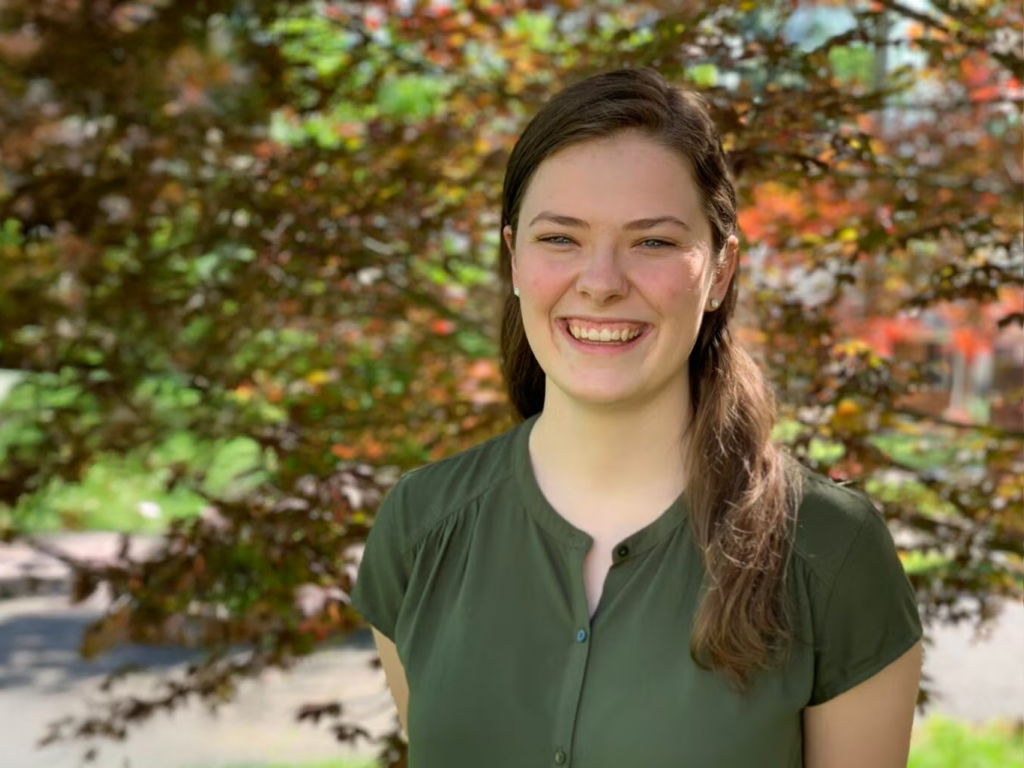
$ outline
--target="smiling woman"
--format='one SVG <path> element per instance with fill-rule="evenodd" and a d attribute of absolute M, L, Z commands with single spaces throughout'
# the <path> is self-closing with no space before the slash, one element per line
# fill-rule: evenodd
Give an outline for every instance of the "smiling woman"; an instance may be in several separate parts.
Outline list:
<path fill-rule="evenodd" d="M 384 500 L 368 540 L 351 600 L 371 626 L 408 736 L 411 768 L 548 765 L 593 768 L 697 766 L 785 768 L 895 768 L 906 763 L 920 671 L 922 629 L 913 593 L 883 519 L 866 496 L 807 470 L 771 439 L 776 412 L 770 386 L 752 359 L 730 337 L 739 255 L 734 191 L 716 130 L 703 100 L 644 68 L 599 74 L 559 92 L 529 124 L 509 159 L 503 190 L 501 272 L 508 289 L 501 342 L 508 395 L 520 424 L 470 450 L 407 473 Z"/>
<path fill-rule="evenodd" d="M 726 259 L 711 281 L 710 228 L 701 211 L 701 197 L 684 158 L 633 129 L 566 148 L 541 163 L 523 197 L 518 219 L 529 222 L 516 236 L 510 223 L 503 230 L 515 284 L 521 289 L 521 316 L 529 347 L 552 388 L 547 394 L 551 414 L 567 414 L 602 402 L 680 424 L 686 424 L 686 400 L 678 395 L 688 390 L 686 363 L 696 337 L 708 292 L 724 295 L 735 267 L 736 237 L 729 239 Z M 624 324 L 642 332 L 631 344 L 603 345 L 601 336 Z M 641 454 L 626 460 L 659 472 Z M 631 474 L 622 484 L 642 482 L 643 475 Z M 573 327 L 587 334 L 586 342 L 570 332 Z M 547 421 L 538 430 L 549 430 Z"/>

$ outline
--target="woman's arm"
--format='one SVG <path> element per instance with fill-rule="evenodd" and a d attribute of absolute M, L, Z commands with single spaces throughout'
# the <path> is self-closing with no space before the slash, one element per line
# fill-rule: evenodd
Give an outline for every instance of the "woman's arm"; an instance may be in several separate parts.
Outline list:
<path fill-rule="evenodd" d="M 827 702 L 803 709 L 804 739 L 804 768 L 907 768 L 912 727 L 923 662 L 923 646 L 920 641 L 902 656 L 869 679 Z"/>
<path fill-rule="evenodd" d="M 408 685 L 404 669 L 400 661 L 395 644 L 371 625 L 372 632 L 388 685 L 395 703 L 402 728 L 408 739 L 407 716 L 409 693 Z"/>

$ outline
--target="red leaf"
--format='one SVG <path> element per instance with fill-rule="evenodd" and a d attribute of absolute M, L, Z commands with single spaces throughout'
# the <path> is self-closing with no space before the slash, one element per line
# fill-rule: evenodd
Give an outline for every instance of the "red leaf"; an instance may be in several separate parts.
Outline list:
<path fill-rule="evenodd" d="M 454 322 L 448 319 L 440 318 L 436 318 L 431 321 L 430 326 L 431 331 L 437 335 L 446 336 L 451 334 L 455 330 L 455 326 Z"/>

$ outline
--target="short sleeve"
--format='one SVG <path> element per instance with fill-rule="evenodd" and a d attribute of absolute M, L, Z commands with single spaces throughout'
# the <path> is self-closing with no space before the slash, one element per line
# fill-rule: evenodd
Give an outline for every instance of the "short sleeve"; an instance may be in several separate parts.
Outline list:
<path fill-rule="evenodd" d="M 402 507 L 403 481 L 399 482 L 387 493 L 378 509 L 366 540 L 355 582 L 350 597 L 353 606 L 365 620 L 394 642 L 397 622 L 412 570 L 411 552 L 407 544 L 403 519 L 405 511 Z"/>
<path fill-rule="evenodd" d="M 815 679 L 810 706 L 821 704 L 865 681 L 907 652 L 924 634 L 913 588 L 903 568 L 893 539 L 881 514 L 865 498 L 866 515 L 827 595 L 824 608 L 815 615 Z"/>

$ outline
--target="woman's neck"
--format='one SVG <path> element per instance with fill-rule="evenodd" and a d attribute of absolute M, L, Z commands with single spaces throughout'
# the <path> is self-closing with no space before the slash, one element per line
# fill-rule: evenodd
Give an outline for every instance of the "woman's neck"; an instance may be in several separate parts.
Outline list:
<path fill-rule="evenodd" d="M 655 398 L 638 407 L 595 407 L 569 398 L 549 382 L 543 411 L 534 426 L 530 438 L 531 455 L 541 474 L 583 496 L 607 500 L 609 509 L 623 509 L 623 503 L 641 497 L 675 498 L 686 488 L 683 467 L 685 445 L 682 437 L 691 417 L 687 392 L 667 392 L 660 400 Z"/>

